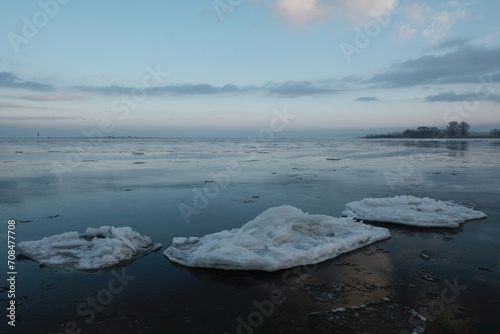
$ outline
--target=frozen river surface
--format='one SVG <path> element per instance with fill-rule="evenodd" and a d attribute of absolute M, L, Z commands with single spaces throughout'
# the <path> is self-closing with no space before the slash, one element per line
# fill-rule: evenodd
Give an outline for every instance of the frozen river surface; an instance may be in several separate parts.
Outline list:
<path fill-rule="evenodd" d="M 16 287 L 17 317 L 15 331 L 2 320 L 0 332 L 25 333 L 70 333 L 78 328 L 84 333 L 246 333 L 349 333 L 348 311 L 331 316 L 330 311 L 364 304 L 385 305 L 381 298 L 387 297 L 403 309 L 414 309 L 426 318 L 427 332 L 500 332 L 500 140 L 463 140 L 280 139 L 260 141 L 245 139 L 182 139 L 132 138 L 76 139 L 0 139 L 0 242 L 6 244 L 7 220 L 16 219 L 16 242 L 28 241 L 72 231 L 83 233 L 89 227 L 128 226 L 164 245 L 163 249 L 114 270 L 91 272 L 56 272 L 28 259 L 18 258 Z M 303 266 L 271 273 L 223 271 L 185 267 L 172 263 L 162 254 L 176 236 L 198 236 L 239 227 L 270 207 L 291 205 L 309 213 L 340 217 L 347 203 L 369 197 L 386 197 L 408 195 L 475 204 L 477 209 L 489 215 L 486 219 L 467 222 L 456 228 L 426 229 L 388 224 L 372 224 L 390 229 L 391 238 L 312 266 Z M 396 321 L 394 332 L 417 321 L 409 316 Z M 5 281 L 1 284 L 0 300 L 8 300 Z M 6 253 L 0 260 L 1 267 L 6 268 Z M 364 330 L 352 325 L 352 334 Z M 391 312 L 381 310 L 391 322 Z M 369 313 L 366 328 L 371 328 Z"/>

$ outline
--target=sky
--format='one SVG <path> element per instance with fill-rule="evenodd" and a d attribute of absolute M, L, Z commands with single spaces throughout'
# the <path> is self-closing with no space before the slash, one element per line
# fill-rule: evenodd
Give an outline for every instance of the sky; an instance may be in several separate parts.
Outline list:
<path fill-rule="evenodd" d="M 444 1 L 409 0 L 243 0 L 135 1 L 57 0 L 21 1 L 10 0 L 0 3 L 0 137 L 90 136 L 237 137 L 264 134 L 270 137 L 294 136 L 337 137 L 394 131 L 421 126 L 445 127 L 450 121 L 468 122 L 472 131 L 487 131 L 500 127 L 500 24 L 498 20 L 500 2 L 496 0 Z"/>

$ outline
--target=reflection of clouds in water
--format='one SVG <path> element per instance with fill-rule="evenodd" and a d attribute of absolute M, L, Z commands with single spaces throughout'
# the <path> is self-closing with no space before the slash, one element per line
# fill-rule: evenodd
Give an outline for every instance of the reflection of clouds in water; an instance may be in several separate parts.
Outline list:
<path fill-rule="evenodd" d="M 13 180 L 4 180 L 0 179 L 0 189 L 5 190 L 0 192 L 0 204 L 15 204 L 23 202 L 28 197 L 48 197 L 57 195 L 58 191 L 56 179 L 55 176 L 53 177 L 41 175 L 42 176 L 30 176 L 23 179 Z"/>

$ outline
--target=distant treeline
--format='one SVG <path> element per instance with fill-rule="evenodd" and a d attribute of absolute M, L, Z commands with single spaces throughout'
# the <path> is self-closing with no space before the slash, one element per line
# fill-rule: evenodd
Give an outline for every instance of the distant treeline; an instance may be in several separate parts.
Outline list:
<path fill-rule="evenodd" d="M 450 122 L 445 129 L 440 129 L 436 127 L 430 127 L 422 126 L 415 129 L 408 129 L 401 132 L 389 132 L 386 134 L 371 134 L 364 137 L 365 138 L 465 138 L 470 137 L 470 131 L 469 133 L 470 125 L 465 122 L 457 123 L 459 122 Z M 494 129 L 490 131 L 489 137 L 500 137 L 500 129 Z M 487 135 L 480 137 L 488 137 Z"/>
<path fill-rule="evenodd" d="M 500 129 L 494 129 L 490 131 L 490 135 L 491 137 L 500 138 Z"/>

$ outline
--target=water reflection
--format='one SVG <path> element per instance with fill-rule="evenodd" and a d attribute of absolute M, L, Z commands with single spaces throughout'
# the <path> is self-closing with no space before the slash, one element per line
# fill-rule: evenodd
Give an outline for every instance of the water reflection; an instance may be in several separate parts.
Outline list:
<path fill-rule="evenodd" d="M 400 140 L 385 140 L 381 141 L 376 141 L 373 143 L 382 143 L 387 146 L 406 147 L 422 149 L 428 150 L 433 149 L 446 149 L 450 151 L 448 154 L 453 157 L 461 157 L 465 156 L 465 152 L 469 150 L 470 142 L 463 140 Z"/>
<path fill-rule="evenodd" d="M 284 270 L 273 272 L 252 271 L 236 270 L 225 270 L 206 268 L 200 268 L 184 266 L 170 261 L 173 266 L 188 272 L 201 282 L 229 286 L 241 290 L 246 290 L 268 284 L 269 285 L 275 284 L 279 281 Z"/>
<path fill-rule="evenodd" d="M 446 148 L 450 150 L 457 151 L 465 151 L 469 149 L 469 142 L 464 140 L 442 140 L 440 141 L 434 140 L 383 140 L 381 141 L 377 141 L 374 143 L 382 143 L 387 146 L 399 146 L 417 148 Z"/>
<path fill-rule="evenodd" d="M 449 149 L 455 151 L 464 151 L 468 150 L 469 144 L 467 141 L 455 141 L 453 142 L 448 142 L 446 146 Z"/>
<path fill-rule="evenodd" d="M 457 156 L 464 157 L 465 155 L 465 151 L 467 151 L 469 146 L 469 143 L 465 141 L 454 141 L 456 142 L 451 142 L 447 143 L 446 148 L 450 150 L 449 155 L 449 156 L 454 157 L 459 157 Z"/>
<path fill-rule="evenodd" d="M 493 141 L 492 143 L 491 141 L 489 145 L 494 148 L 496 149 L 500 149 L 500 141 Z"/>

